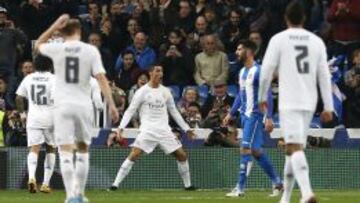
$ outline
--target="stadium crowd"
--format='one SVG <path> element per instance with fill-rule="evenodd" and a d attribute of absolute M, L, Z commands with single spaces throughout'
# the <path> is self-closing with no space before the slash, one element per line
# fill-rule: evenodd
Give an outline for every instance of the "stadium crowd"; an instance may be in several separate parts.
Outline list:
<path fill-rule="evenodd" d="M 0 0 L 0 140 L 0 145 L 26 146 L 25 120 L 27 116 L 17 112 L 15 102 L 15 90 L 24 77 L 33 71 L 32 55 L 32 46 L 41 33 L 63 12 L 80 19 L 83 27 L 83 40 L 95 46 L 99 49 L 108 77 L 111 81 L 115 102 L 121 116 L 129 104 L 135 91 L 149 80 L 147 71 L 152 64 L 159 63 L 164 67 L 163 84 L 171 88 L 180 111 L 187 122 L 194 128 L 218 128 L 224 137 L 232 136 L 226 143 L 231 145 L 236 136 L 230 127 L 226 132 L 220 128 L 221 122 L 229 110 L 237 93 L 238 72 L 243 67 L 237 60 L 234 52 L 240 39 L 249 39 L 258 45 L 256 59 L 260 65 L 270 37 L 286 27 L 283 16 L 288 0 L 114 0 Z M 303 0 L 307 15 L 305 27 L 320 36 L 326 43 L 332 77 L 336 121 L 330 127 L 342 124 L 347 127 L 360 128 L 360 0 Z M 276 124 L 277 85 L 275 80 L 272 86 L 275 103 L 274 108 Z M 131 123 L 132 127 L 139 127 L 139 121 L 135 116 Z M 323 125 L 314 118 L 313 126 L 328 127 Z M 61 36 L 54 35 L 52 41 L 57 42 L 61 41 Z M 236 128 L 238 123 L 233 123 L 231 127 Z"/>

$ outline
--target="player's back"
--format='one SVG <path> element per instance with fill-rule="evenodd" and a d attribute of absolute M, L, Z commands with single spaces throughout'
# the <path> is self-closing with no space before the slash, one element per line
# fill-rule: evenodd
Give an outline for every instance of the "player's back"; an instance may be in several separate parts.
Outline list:
<path fill-rule="evenodd" d="M 54 75 L 49 72 L 34 72 L 25 77 L 17 90 L 17 94 L 28 98 L 29 110 L 28 112 L 27 125 L 28 128 L 47 128 L 52 126 L 52 112 L 53 104 L 52 93 L 54 81 Z"/>
<path fill-rule="evenodd" d="M 274 36 L 272 40 L 276 46 L 272 48 L 278 49 L 274 58 L 270 58 L 269 60 L 274 60 L 278 64 L 279 84 L 279 109 L 293 109 L 314 111 L 316 107 L 318 95 L 317 94 L 317 80 L 319 68 L 325 68 L 320 66 L 320 65 L 326 58 L 325 46 L 321 39 L 312 33 L 300 28 L 290 28 Z"/>
<path fill-rule="evenodd" d="M 100 69 L 103 65 L 94 63 L 95 60 L 98 60 L 96 48 L 88 44 L 84 43 L 80 41 L 67 41 L 63 43 L 56 45 L 59 53 L 52 57 L 54 63 L 55 75 L 56 79 L 55 84 L 55 104 L 63 103 L 82 104 L 91 104 L 91 92 L 90 79 L 93 72 L 94 65 L 98 65 Z"/>

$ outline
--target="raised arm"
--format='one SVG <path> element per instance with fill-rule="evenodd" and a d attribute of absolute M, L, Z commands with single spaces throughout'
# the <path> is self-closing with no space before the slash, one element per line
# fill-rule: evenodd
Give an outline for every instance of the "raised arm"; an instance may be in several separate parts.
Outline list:
<path fill-rule="evenodd" d="M 54 32 L 64 27 L 70 18 L 68 14 L 63 14 L 44 32 L 40 35 L 40 37 L 36 40 L 35 47 L 35 51 L 38 52 L 40 48 L 41 45 L 45 43 L 50 39 Z"/>

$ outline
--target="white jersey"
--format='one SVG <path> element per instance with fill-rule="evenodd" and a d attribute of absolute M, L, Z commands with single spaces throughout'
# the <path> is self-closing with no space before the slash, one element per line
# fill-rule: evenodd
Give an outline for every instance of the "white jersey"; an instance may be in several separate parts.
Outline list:
<path fill-rule="evenodd" d="M 333 102 L 331 94 L 331 78 L 327 62 L 326 48 L 322 40 L 312 33 L 301 28 L 290 28 L 273 36 L 270 41 L 264 57 L 260 77 L 260 101 L 266 101 L 267 95 L 267 91 L 270 86 L 272 76 L 276 69 L 279 79 L 279 110 L 303 110 L 314 111 L 316 107 L 318 99 L 317 90 L 317 81 L 319 81 L 319 86 L 321 91 L 321 95 L 324 103 L 324 110 L 333 111 Z"/>
<path fill-rule="evenodd" d="M 140 123 L 140 131 L 143 132 L 149 133 L 155 136 L 167 136 L 171 133 L 171 129 L 169 125 L 169 121 L 168 112 L 170 113 L 178 125 L 185 131 L 190 129 L 187 123 L 183 119 L 177 109 L 172 95 L 169 89 L 161 85 L 157 88 L 153 88 L 146 84 L 137 90 L 132 100 L 121 121 L 119 128 L 124 129 L 127 125 L 134 114 L 139 109 Z"/>
<path fill-rule="evenodd" d="M 53 61 L 55 73 L 55 78 L 54 99 L 55 105 L 66 103 L 72 103 L 88 105 L 92 105 L 91 100 L 91 92 L 90 79 L 92 74 L 94 76 L 100 73 L 106 73 L 102 63 L 100 54 L 96 47 L 83 42 L 74 40 L 75 41 L 66 41 L 63 43 L 58 43 L 42 44 L 39 49 L 42 54 L 50 57 Z"/>
<path fill-rule="evenodd" d="M 17 95 L 28 98 L 29 109 L 27 119 L 27 128 L 38 128 L 43 129 L 52 127 L 52 111 L 53 105 L 52 96 L 52 92 L 54 81 L 54 75 L 49 72 L 35 72 L 26 76 L 21 83 L 16 92 Z"/>

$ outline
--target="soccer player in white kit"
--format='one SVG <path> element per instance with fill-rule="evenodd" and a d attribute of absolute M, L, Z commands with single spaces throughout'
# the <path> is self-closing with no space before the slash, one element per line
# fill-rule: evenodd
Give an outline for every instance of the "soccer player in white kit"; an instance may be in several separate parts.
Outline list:
<path fill-rule="evenodd" d="M 16 92 L 17 95 L 16 100 L 17 108 L 20 112 L 24 112 L 24 98 L 28 99 L 29 108 L 27 116 L 27 122 L 26 126 L 27 132 L 27 142 L 30 149 L 27 159 L 27 163 L 29 176 L 28 183 L 28 189 L 30 193 L 37 193 L 37 184 L 35 175 L 37 166 L 39 152 L 43 143 L 46 143 L 46 154 L 44 164 L 44 176 L 42 185 L 39 192 L 50 193 L 51 191 L 49 184 L 54 168 L 56 155 L 55 154 L 55 148 L 52 117 L 53 103 L 51 96 L 51 92 L 54 80 L 54 75 L 50 72 L 52 68 L 52 61 L 47 57 L 39 55 L 35 59 L 34 63 L 35 67 L 35 72 L 26 76 L 21 83 Z"/>
<path fill-rule="evenodd" d="M 65 202 L 71 203 L 78 202 L 88 202 L 84 195 L 89 167 L 89 146 L 94 133 L 93 126 L 93 110 L 91 96 L 90 78 L 92 76 L 96 78 L 111 111 L 112 119 L 115 123 L 118 119 L 118 114 L 111 96 L 111 92 L 99 52 L 96 47 L 80 41 L 81 35 L 81 25 L 78 19 L 71 19 L 65 14 L 61 16 L 40 36 L 35 45 L 35 49 L 48 56 L 53 60 L 54 66 L 55 81 L 54 90 L 54 123 L 55 143 L 59 147 L 60 165 L 64 184 L 66 191 L 66 198 Z M 53 33 L 58 29 L 64 38 L 64 43 L 46 43 Z M 73 161 L 75 147 L 76 145 L 76 154 L 75 165 Z"/>
<path fill-rule="evenodd" d="M 284 191 L 280 203 L 290 203 L 292 189 L 296 180 L 300 188 L 302 197 L 300 202 L 309 203 L 315 203 L 316 199 L 312 190 L 309 178 L 309 167 L 303 150 L 307 138 L 306 134 L 313 116 L 316 106 L 318 98 L 317 91 L 317 82 L 319 85 L 324 106 L 321 116 L 322 121 L 327 122 L 332 119 L 333 104 L 331 90 L 330 72 L 327 63 L 327 59 L 326 48 L 322 40 L 314 34 L 303 29 L 303 24 L 305 20 L 304 10 L 299 2 L 293 1 L 286 7 L 285 17 L 288 27 L 288 29 L 273 36 L 270 41 L 264 58 L 260 76 L 260 88 L 259 92 L 260 108 L 265 112 L 267 108 L 266 97 L 274 72 L 278 75 L 279 81 L 279 100 L 280 126 L 286 142 L 286 157 L 284 171 Z"/>
<path fill-rule="evenodd" d="M 135 161 L 139 159 L 140 155 L 144 152 L 148 154 L 152 152 L 158 145 L 165 153 L 174 155 L 177 161 L 178 169 L 180 175 L 183 181 L 186 190 L 193 190 L 195 189 L 191 183 L 189 166 L 186 153 L 184 151 L 180 142 L 171 130 L 169 123 L 169 118 L 168 113 L 170 113 L 173 118 L 181 128 L 190 138 L 194 138 L 194 133 L 183 119 L 177 109 L 172 95 L 169 89 L 161 85 L 163 74 L 163 67 L 156 65 L 149 69 L 150 81 L 138 90 L 136 92 L 128 108 L 125 112 L 123 117 L 117 130 L 118 139 L 121 139 L 123 131 L 135 113 L 139 110 L 140 122 L 140 132 L 132 145 L 132 150 L 125 161 L 122 164 L 112 185 L 108 190 L 116 190 L 120 184 L 129 173 Z"/>

